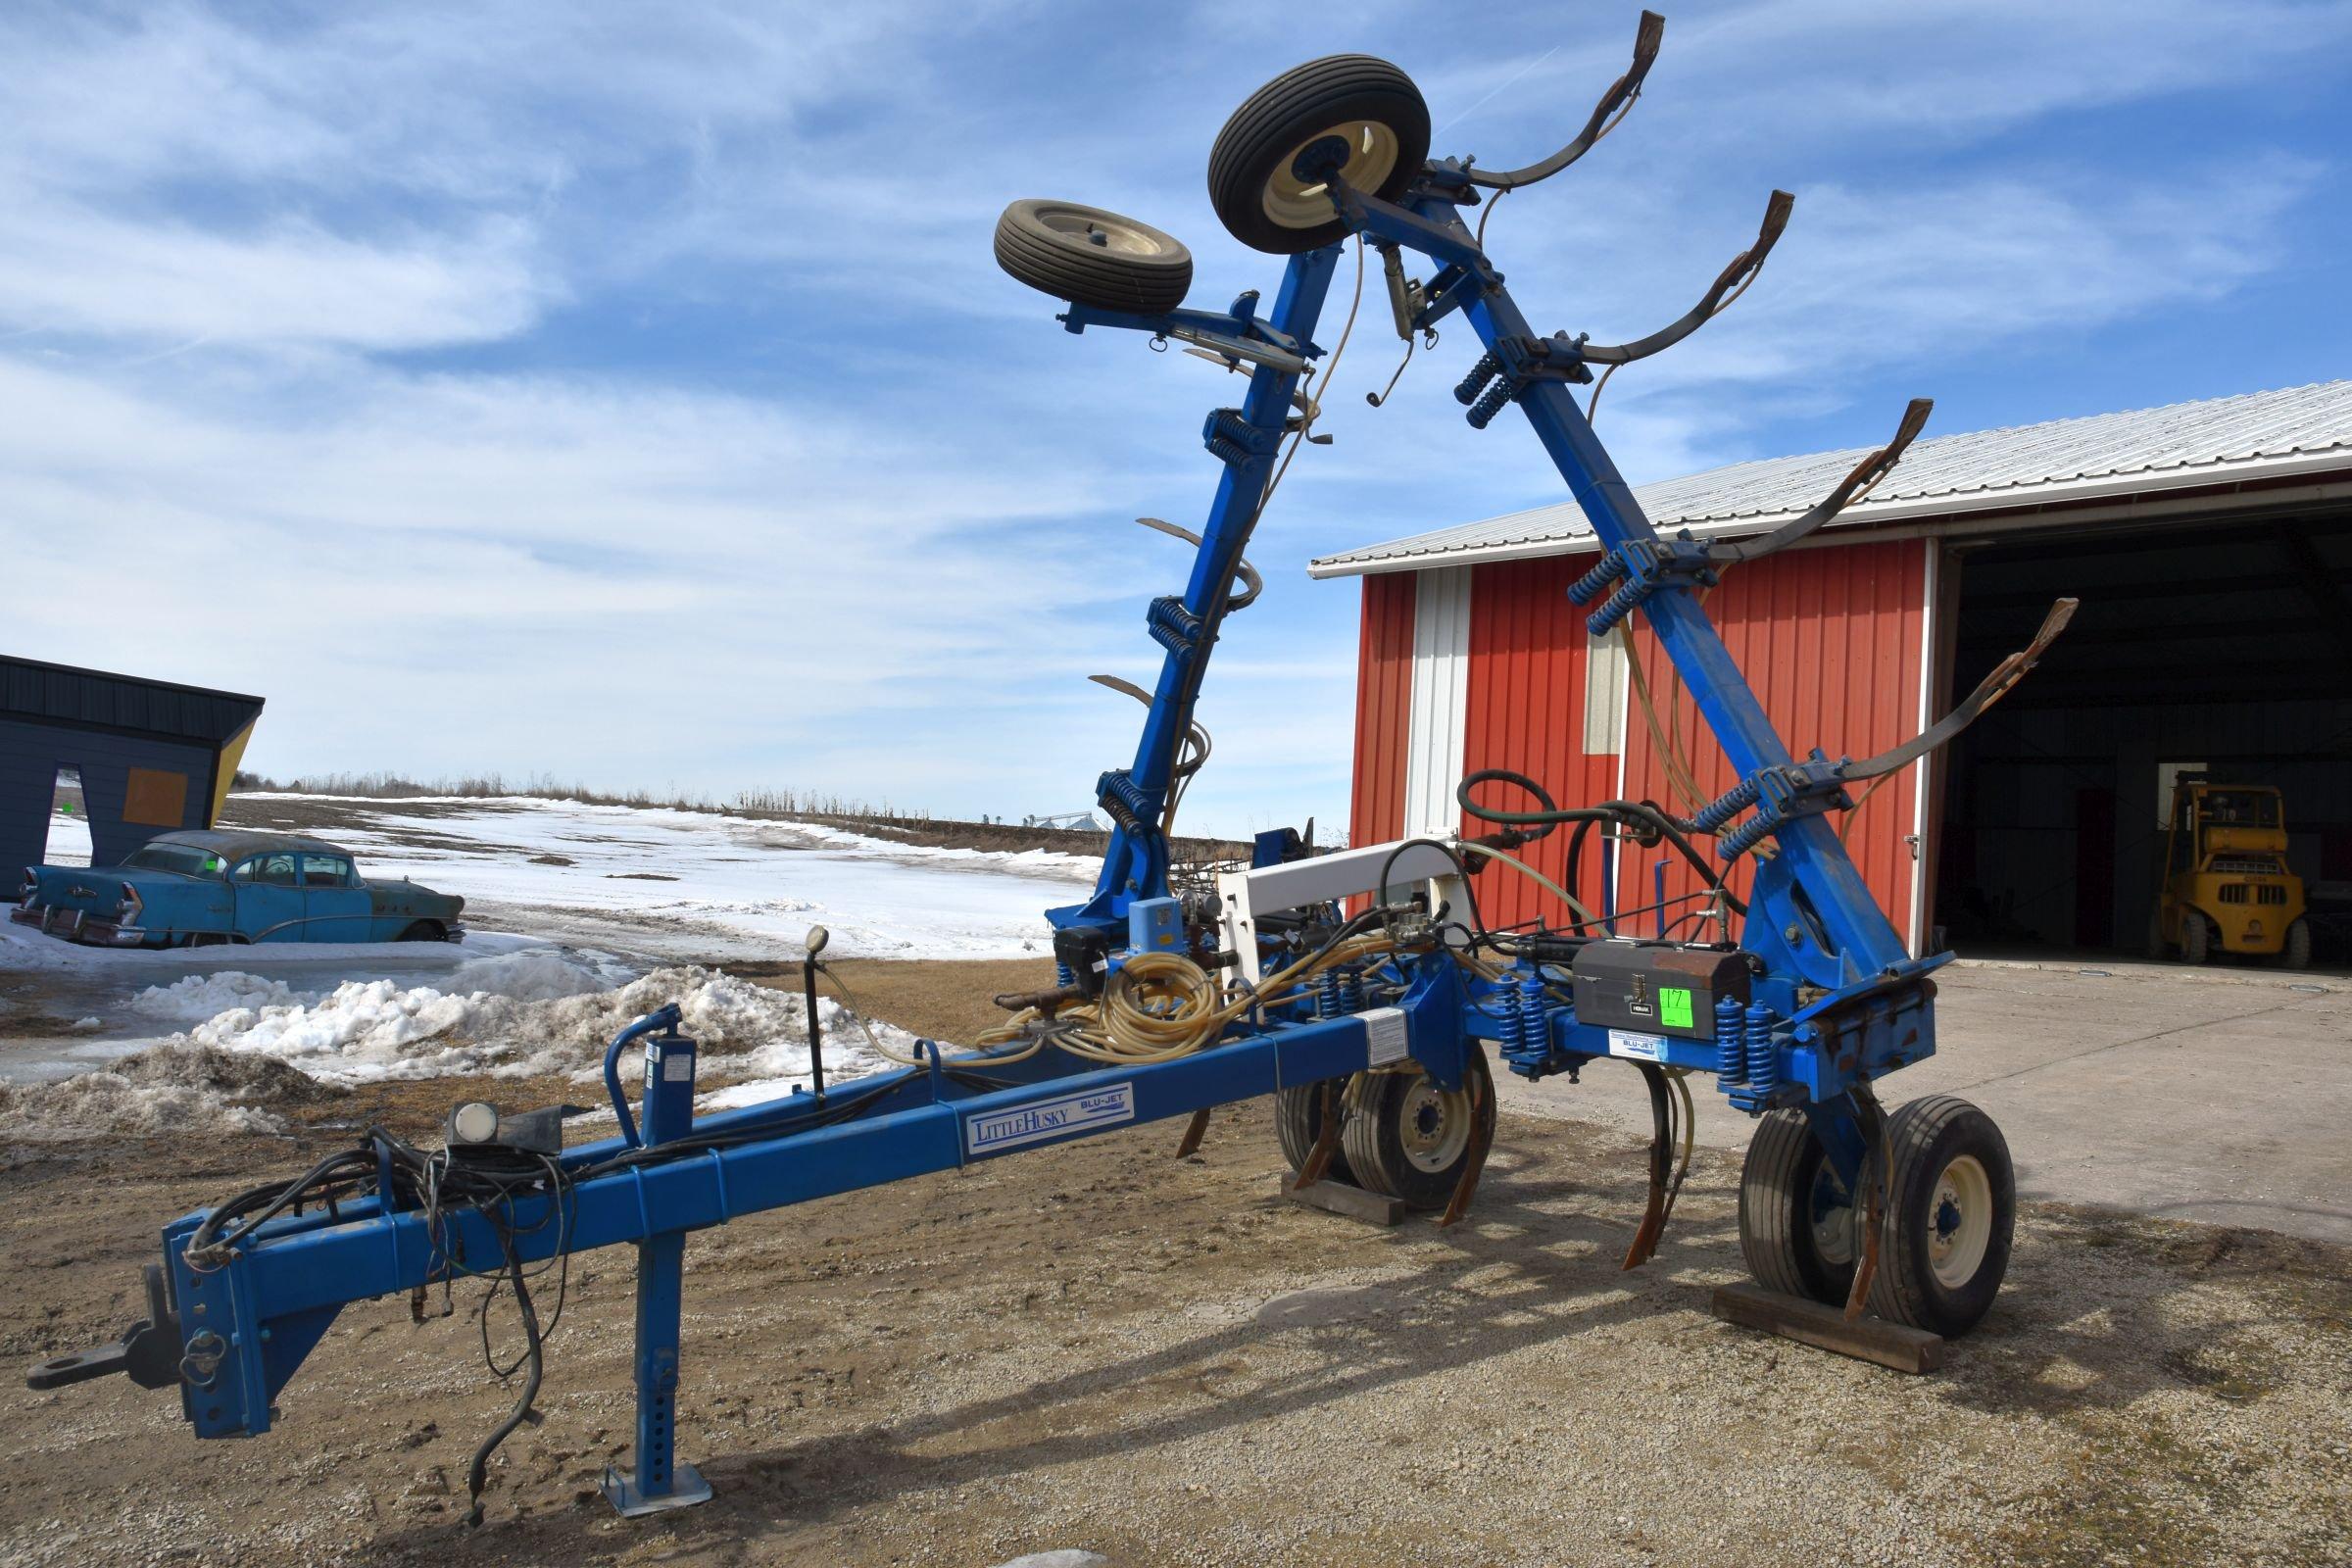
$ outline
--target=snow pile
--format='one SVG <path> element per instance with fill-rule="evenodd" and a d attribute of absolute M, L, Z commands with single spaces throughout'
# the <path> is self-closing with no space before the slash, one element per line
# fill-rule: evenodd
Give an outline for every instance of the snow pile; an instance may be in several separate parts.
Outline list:
<path fill-rule="evenodd" d="M 188 1023 L 211 1018 L 234 1007 L 256 1008 L 276 1004 L 294 1004 L 306 999 L 280 981 L 237 970 L 205 975 L 191 975 L 170 985 L 148 987 L 131 998 L 128 1006 L 141 1015 Z"/>
<path fill-rule="evenodd" d="M 29 1088 L 0 1084 L 0 1133 L 29 1142 L 50 1142 L 105 1135 L 154 1136 L 283 1132 L 285 1122 L 269 1108 L 316 1102 L 329 1093 L 324 1086 L 281 1060 L 238 1054 L 213 1048 L 172 1044 L 126 1056 L 106 1069 Z"/>
<path fill-rule="evenodd" d="M 802 997 L 698 967 L 665 968 L 607 991 L 598 978 L 551 953 L 525 953 L 463 966 L 451 980 L 480 982 L 475 990 L 401 987 L 391 980 L 350 981 L 321 996 L 273 998 L 264 992 L 196 1024 L 180 1040 L 236 1054 L 274 1056 L 324 1082 L 344 1086 L 461 1073 L 505 1076 L 567 1075 L 595 1079 L 609 1040 L 631 1021 L 669 1002 L 680 1004 L 684 1029 L 701 1047 L 700 1076 L 775 1078 L 808 1073 L 809 1052 Z M 828 1040 L 828 1070 L 846 1077 L 882 1065 L 850 1011 L 822 998 L 818 1009 Z M 875 1031 L 897 1051 L 911 1051 L 912 1036 L 878 1024 Z"/>

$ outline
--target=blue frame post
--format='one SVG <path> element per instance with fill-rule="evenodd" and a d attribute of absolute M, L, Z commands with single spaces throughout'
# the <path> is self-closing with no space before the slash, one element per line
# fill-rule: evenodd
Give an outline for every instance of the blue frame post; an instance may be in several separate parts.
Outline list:
<path fill-rule="evenodd" d="M 1203 441 L 1225 466 L 1182 599 L 1154 602 L 1150 621 L 1153 637 L 1167 649 L 1132 765 L 1102 775 L 1097 796 L 1115 823 L 1094 893 L 1088 903 L 1048 911 L 1054 926 L 1123 920 L 1130 901 L 1166 896 L 1169 851 L 1160 827 L 1176 760 L 1250 533 L 1273 474 L 1296 391 L 1307 373 L 1260 364 L 1250 374 L 1242 408 L 1212 413 Z M 1335 244 L 1291 257 L 1268 325 L 1303 346 L 1308 346 L 1342 250 Z M 1256 299 L 1253 293 L 1236 304 L 1237 317 Z"/>
<path fill-rule="evenodd" d="M 684 1231 L 670 1228 L 638 1241 L 634 1369 L 637 1395 L 636 1440 L 629 1477 L 608 1467 L 602 1490 L 623 1517 L 632 1517 L 701 1503 L 714 1494 L 696 1468 L 675 1458 L 675 1398 L 679 1378 Z M 696 1042 L 676 1033 L 674 1020 L 663 1032 L 647 1040 L 641 1136 L 648 1147 L 674 1141 L 692 1131 Z"/>

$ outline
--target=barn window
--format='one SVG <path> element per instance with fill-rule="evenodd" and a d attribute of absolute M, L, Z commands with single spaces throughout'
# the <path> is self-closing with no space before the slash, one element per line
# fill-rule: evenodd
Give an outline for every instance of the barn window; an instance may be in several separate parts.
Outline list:
<path fill-rule="evenodd" d="M 1583 709 L 1584 718 L 1583 751 L 1586 756 L 1616 756 L 1624 751 L 1626 673 L 1624 632 L 1622 628 L 1587 643 L 1586 681 Z"/>

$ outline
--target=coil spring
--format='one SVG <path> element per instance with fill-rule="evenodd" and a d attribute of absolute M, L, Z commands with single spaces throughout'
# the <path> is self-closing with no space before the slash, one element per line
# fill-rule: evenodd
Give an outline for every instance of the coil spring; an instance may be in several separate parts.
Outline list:
<path fill-rule="evenodd" d="M 1317 976 L 1315 1005 L 1317 1018 L 1327 1019 L 1339 1016 L 1344 1012 L 1341 979 L 1337 970 L 1327 969 Z"/>
<path fill-rule="evenodd" d="M 1477 401 L 1487 382 L 1500 372 L 1500 360 L 1496 353 L 1490 350 L 1477 361 L 1469 372 L 1455 387 L 1454 395 L 1459 403 L 1468 406 Z"/>
<path fill-rule="evenodd" d="M 1648 582 L 1627 581 L 1617 588 L 1600 608 L 1589 616 L 1587 622 L 1589 633 L 1596 637 L 1604 634 L 1627 615 L 1646 598 L 1651 590 Z"/>
<path fill-rule="evenodd" d="M 1344 1010 L 1351 1013 L 1363 1010 L 1367 1003 L 1363 974 L 1359 969 L 1349 968 L 1339 972 L 1339 996 Z"/>
<path fill-rule="evenodd" d="M 1549 1042 L 1544 984 L 1538 977 L 1521 980 L 1519 987 L 1518 1006 L 1520 1033 L 1523 1048 L 1528 1054 L 1540 1055 L 1547 1051 Z"/>
<path fill-rule="evenodd" d="M 1732 834 L 1718 839 L 1718 855 L 1726 862 L 1735 860 L 1760 843 L 1783 819 L 1772 811 L 1760 811 Z"/>
<path fill-rule="evenodd" d="M 1076 984 L 1075 973 L 1066 962 L 1056 959 L 1055 965 L 1056 988 L 1067 990 Z"/>
<path fill-rule="evenodd" d="M 1512 401 L 1516 391 L 1508 380 L 1498 380 L 1471 407 L 1466 416 L 1472 428 L 1484 429 L 1499 412 Z"/>
<path fill-rule="evenodd" d="M 1726 997 L 1718 1000 L 1715 1008 L 1715 1023 L 1719 1080 L 1726 1084 L 1739 1084 L 1744 1080 L 1746 1070 L 1744 1018 L 1742 1006 L 1736 998 Z"/>
<path fill-rule="evenodd" d="M 1581 608 L 1588 605 L 1612 582 L 1626 574 L 1627 566 L 1622 557 L 1612 551 L 1568 588 L 1567 596 L 1573 604 Z"/>
<path fill-rule="evenodd" d="M 1734 786 L 1731 790 L 1696 812 L 1691 820 L 1699 831 L 1712 834 L 1757 802 L 1760 796 L 1760 786 L 1756 778 L 1750 777 Z"/>
<path fill-rule="evenodd" d="M 1779 1085 L 1779 1062 L 1773 1035 L 1773 1014 L 1768 1004 L 1758 1002 L 1750 1004 L 1745 1010 L 1745 1081 L 1753 1093 L 1760 1097 L 1768 1095 Z"/>

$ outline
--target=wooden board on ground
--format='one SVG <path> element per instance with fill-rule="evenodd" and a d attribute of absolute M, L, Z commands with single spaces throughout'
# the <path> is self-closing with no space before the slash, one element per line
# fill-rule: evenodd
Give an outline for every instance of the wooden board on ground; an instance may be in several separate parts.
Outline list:
<path fill-rule="evenodd" d="M 1848 1322 L 1841 1308 L 1742 1283 L 1719 1287 L 1713 1295 L 1713 1314 L 1724 1321 L 1775 1334 L 1914 1375 L 1934 1370 L 1942 1364 L 1946 1343 L 1939 1335 L 1869 1316 Z"/>
<path fill-rule="evenodd" d="M 1294 1174 L 1286 1173 L 1281 1180 L 1282 1193 L 1291 1200 L 1383 1227 L 1396 1227 L 1409 1210 L 1402 1200 L 1367 1192 L 1348 1184 L 1326 1179 L 1303 1188 L 1296 1186 Z"/>

